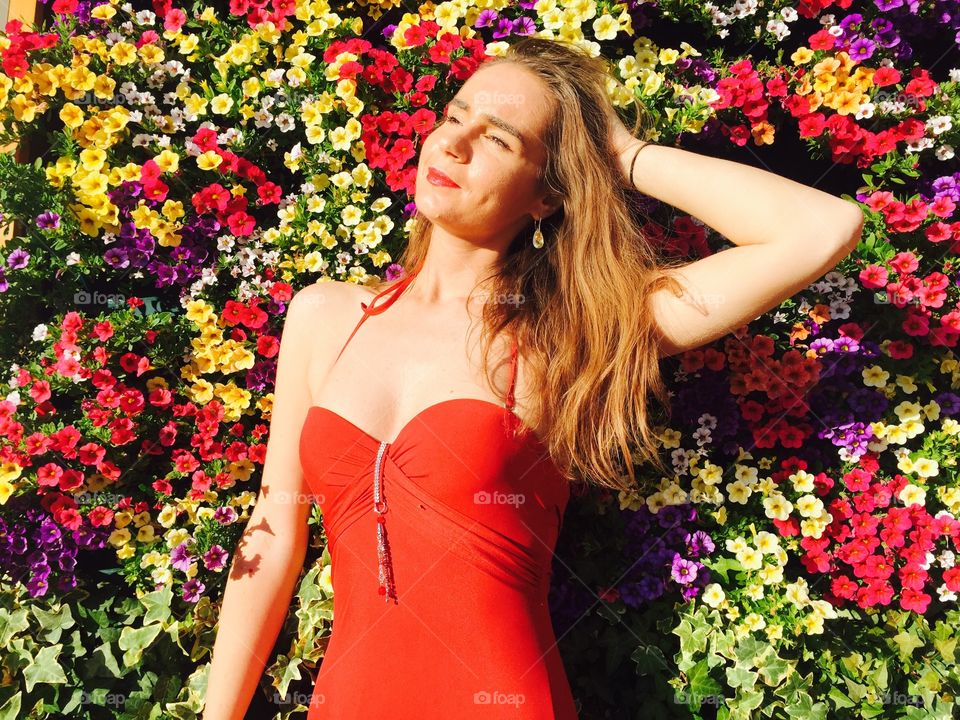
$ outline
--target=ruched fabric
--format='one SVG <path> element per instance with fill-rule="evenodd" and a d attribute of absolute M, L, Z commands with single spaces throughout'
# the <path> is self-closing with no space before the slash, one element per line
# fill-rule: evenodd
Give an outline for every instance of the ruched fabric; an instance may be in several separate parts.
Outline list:
<path fill-rule="evenodd" d="M 547 604 L 552 556 L 569 496 L 569 486 L 535 433 L 512 412 L 517 353 L 514 344 L 510 390 L 505 407 L 477 398 L 450 398 L 426 407 L 406 424 L 392 443 L 377 439 L 337 413 L 318 405 L 310 408 L 300 438 L 300 456 L 308 489 L 321 509 L 331 557 L 335 607 L 332 632 L 313 691 L 307 720 L 458 720 L 510 718 L 514 720 L 575 720 L 573 697 L 557 646 Z M 388 308 L 416 273 L 411 273 L 367 304 L 355 331 L 366 317 Z M 388 302 L 374 306 L 387 293 Z"/>

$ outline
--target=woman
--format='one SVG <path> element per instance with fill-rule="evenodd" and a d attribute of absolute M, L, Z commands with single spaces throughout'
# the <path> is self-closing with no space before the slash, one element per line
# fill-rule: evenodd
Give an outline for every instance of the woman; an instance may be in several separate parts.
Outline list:
<path fill-rule="evenodd" d="M 224 599 L 209 681 L 205 719 L 242 718 L 285 616 L 306 550 L 309 500 L 320 503 L 332 558 L 335 625 L 314 689 L 308 719 L 576 718 L 574 701 L 556 646 L 547 606 L 550 563 L 573 478 L 618 488 L 633 484 L 632 463 L 656 458 L 646 396 L 665 400 L 657 359 L 714 340 L 765 312 L 815 280 L 851 251 L 860 235 L 862 214 L 850 203 L 759 169 L 640 141 L 620 121 L 607 96 L 607 67 L 560 42 L 527 37 L 466 80 L 422 145 L 416 177 L 416 207 L 402 264 L 410 271 L 372 298 L 367 288 L 329 281 L 301 290 L 291 303 L 282 341 L 261 494 L 234 560 Z M 681 267 L 658 264 L 652 247 L 638 234 L 628 203 L 632 187 L 692 214 L 737 245 Z M 481 330 L 481 347 L 469 339 L 476 326 Z"/>

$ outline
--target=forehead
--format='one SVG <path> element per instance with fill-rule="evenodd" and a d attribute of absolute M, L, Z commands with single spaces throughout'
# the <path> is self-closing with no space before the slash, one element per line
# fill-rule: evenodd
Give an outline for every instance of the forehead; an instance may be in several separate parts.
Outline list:
<path fill-rule="evenodd" d="M 451 102 L 452 106 L 459 107 L 477 115 L 489 115 L 504 121 L 519 131 L 527 141 L 525 149 L 535 153 L 542 144 L 542 140 L 552 113 L 552 103 L 547 87 L 536 75 L 515 63 L 503 62 L 480 68 L 464 83 Z"/>

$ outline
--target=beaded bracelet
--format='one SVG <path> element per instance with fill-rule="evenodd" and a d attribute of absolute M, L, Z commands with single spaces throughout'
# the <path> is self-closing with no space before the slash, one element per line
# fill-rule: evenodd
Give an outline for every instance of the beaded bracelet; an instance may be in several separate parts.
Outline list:
<path fill-rule="evenodd" d="M 635 187 L 635 183 L 633 177 L 633 172 L 636 159 L 640 151 L 646 147 L 650 145 L 657 144 L 650 141 L 644 141 L 642 145 L 638 149 L 635 154 L 632 160 L 630 170 L 630 181 L 631 185 Z"/>

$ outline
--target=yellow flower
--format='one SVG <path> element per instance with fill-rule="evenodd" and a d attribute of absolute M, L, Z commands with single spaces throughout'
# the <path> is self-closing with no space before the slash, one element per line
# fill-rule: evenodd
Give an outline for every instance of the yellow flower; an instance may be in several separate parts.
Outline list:
<path fill-rule="evenodd" d="M 811 474 L 803 470 L 799 470 L 790 476 L 790 480 L 793 482 L 794 488 L 797 492 L 806 493 L 812 492 L 814 489 L 814 476 Z"/>
<path fill-rule="evenodd" d="M 82 125 L 84 121 L 84 114 L 82 109 L 73 103 L 67 102 L 62 107 L 59 113 L 59 116 L 66 126 L 72 129 L 76 129 Z"/>
<path fill-rule="evenodd" d="M 332 574 L 332 564 L 328 564 L 323 567 L 318 577 L 318 584 L 325 594 L 329 596 L 333 595 L 333 588 L 331 580 Z"/>
<path fill-rule="evenodd" d="M 90 12 L 91 17 L 101 20 L 109 20 L 115 16 L 116 10 L 112 5 L 99 5 Z"/>
<path fill-rule="evenodd" d="M 158 514 L 157 519 L 158 523 L 163 527 L 170 528 L 175 523 L 177 515 L 176 510 L 172 505 L 165 505 L 162 511 Z"/>
<path fill-rule="evenodd" d="M 174 173 L 177 171 L 179 162 L 179 155 L 169 149 L 165 149 L 153 159 L 156 163 L 163 173 Z"/>
<path fill-rule="evenodd" d="M 737 558 L 744 568 L 750 570 L 756 570 L 760 568 L 763 562 L 761 553 L 754 549 L 748 547 L 737 553 Z"/>
<path fill-rule="evenodd" d="M 602 41 L 615 39 L 620 28 L 619 24 L 615 18 L 608 14 L 604 14 L 593 21 L 592 26 L 596 39 Z"/>
<path fill-rule="evenodd" d="M 779 540 L 777 536 L 767 531 L 759 531 L 755 539 L 755 543 L 758 549 L 765 554 L 772 554 L 776 553 L 779 546 Z"/>
<path fill-rule="evenodd" d="M 203 170 L 212 170 L 218 167 L 223 161 L 222 157 L 215 151 L 209 150 L 196 157 L 198 167 Z"/>
<path fill-rule="evenodd" d="M 787 520 L 793 508 L 792 503 L 784 496 L 778 493 L 774 493 L 763 499 L 763 503 L 766 517 L 783 521 Z"/>
<path fill-rule="evenodd" d="M 924 478 L 933 477 L 939 474 L 939 464 L 935 460 L 927 458 L 917 458 L 913 463 L 914 470 L 919 476 Z"/>
<path fill-rule="evenodd" d="M 800 497 L 797 501 L 797 510 L 803 517 L 814 518 L 819 517 L 823 510 L 823 504 L 821 499 L 813 495 L 808 494 Z"/>
<path fill-rule="evenodd" d="M 147 44 L 139 47 L 139 55 L 142 61 L 146 65 L 153 65 L 161 63 L 164 61 L 164 53 L 162 49 L 152 44 Z"/>
<path fill-rule="evenodd" d="M 234 102 L 230 96 L 226 94 L 219 94 L 212 99 L 211 104 L 211 111 L 215 114 L 223 115 L 229 112 Z"/>
<path fill-rule="evenodd" d="M 129 531 L 125 528 L 118 528 L 113 531 L 108 538 L 108 542 L 112 545 L 116 547 L 122 546 L 129 542 L 131 535 Z"/>
<path fill-rule="evenodd" d="M 16 489 L 16 486 L 5 479 L 0 479 L 0 505 L 5 504 Z"/>
<path fill-rule="evenodd" d="M 911 483 L 907 483 L 897 496 L 903 502 L 906 507 L 914 504 L 922 506 L 925 504 L 925 497 L 926 493 L 925 489 Z"/>
<path fill-rule="evenodd" d="M 728 493 L 729 500 L 744 505 L 752 493 L 752 490 L 742 482 L 738 480 L 726 486 Z"/>
<path fill-rule="evenodd" d="M 725 599 L 725 594 L 724 592 L 718 583 L 709 583 L 704 589 L 702 596 L 703 602 L 716 609 Z"/>
<path fill-rule="evenodd" d="M 882 388 L 886 386 L 886 382 L 890 374 L 877 365 L 872 365 L 864 368 L 861 373 L 865 386 Z"/>
<path fill-rule="evenodd" d="M 127 42 L 121 41 L 111 47 L 109 54 L 110 59 L 118 65 L 123 66 L 132 64 L 137 61 L 137 49 L 135 45 Z"/>
<path fill-rule="evenodd" d="M 762 629 L 766 626 L 766 622 L 762 616 L 755 612 L 752 612 L 744 617 L 743 623 L 749 630 L 754 631 Z"/>

